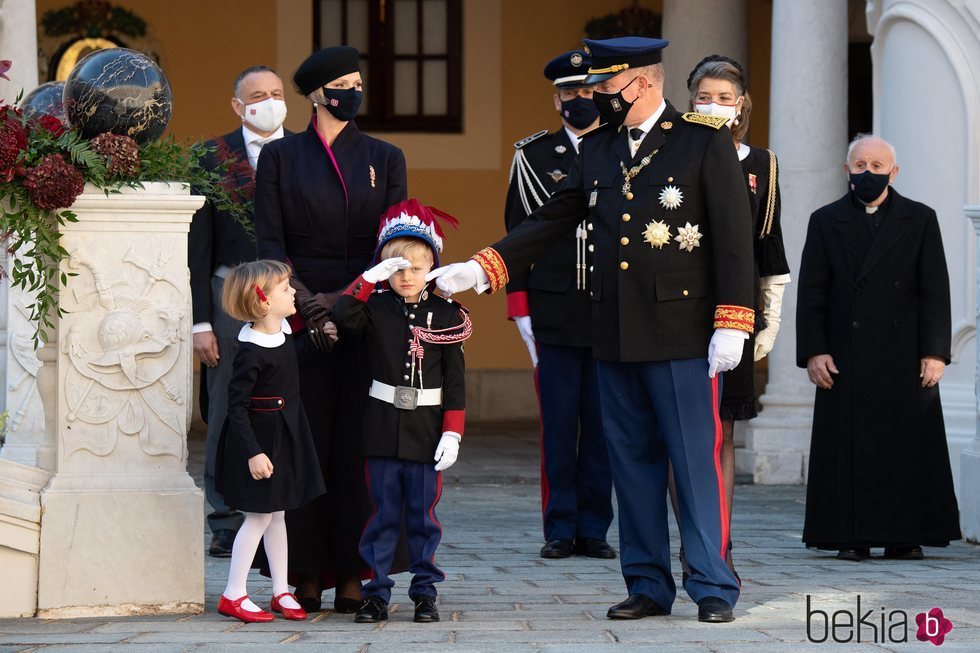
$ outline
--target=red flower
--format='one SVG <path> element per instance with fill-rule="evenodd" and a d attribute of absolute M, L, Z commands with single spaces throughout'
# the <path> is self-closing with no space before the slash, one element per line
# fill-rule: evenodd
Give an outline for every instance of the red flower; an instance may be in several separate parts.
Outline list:
<path fill-rule="evenodd" d="M 49 114 L 43 114 L 31 120 L 30 125 L 33 130 L 43 129 L 49 132 L 56 138 L 65 133 L 66 129 L 65 125 L 56 117 Z"/>
<path fill-rule="evenodd" d="M 22 150 L 26 148 L 28 143 L 27 136 L 21 124 L 17 118 L 17 112 L 13 107 L 5 106 L 0 106 L 0 176 L 7 181 L 13 178 L 15 164 Z"/>
<path fill-rule="evenodd" d="M 69 207 L 84 190 L 84 179 L 81 173 L 73 166 L 64 160 L 61 154 L 49 154 L 43 158 L 38 165 L 28 170 L 24 182 L 24 186 L 32 202 L 43 211 Z"/>
<path fill-rule="evenodd" d="M 106 160 L 109 175 L 120 175 L 126 177 L 134 177 L 138 175 L 141 165 L 138 146 L 134 139 L 128 136 L 109 133 L 102 133 L 91 139 L 91 147 Z"/>

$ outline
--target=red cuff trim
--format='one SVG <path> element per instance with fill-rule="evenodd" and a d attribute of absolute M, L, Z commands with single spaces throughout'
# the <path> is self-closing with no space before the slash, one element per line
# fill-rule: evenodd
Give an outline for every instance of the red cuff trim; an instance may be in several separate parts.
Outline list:
<path fill-rule="evenodd" d="M 524 317 L 529 316 L 528 292 L 524 291 L 516 291 L 507 294 L 507 314 L 509 319 L 513 319 L 517 317 Z"/>
<path fill-rule="evenodd" d="M 735 329 L 751 333 L 754 331 L 755 315 L 754 309 L 733 305 L 720 305 L 716 307 L 714 318 L 714 329 L 725 328 Z"/>
<path fill-rule="evenodd" d="M 490 247 L 486 247 L 472 257 L 484 270 L 487 274 L 490 285 L 490 292 L 493 293 L 505 287 L 509 279 L 508 273 L 505 262 L 497 251 Z"/>
<path fill-rule="evenodd" d="M 356 299 L 362 302 L 366 302 L 375 288 L 375 284 L 369 282 L 364 279 L 363 275 L 361 275 L 345 290 L 344 294 L 353 296 Z"/>
<path fill-rule="evenodd" d="M 443 425 L 442 432 L 451 431 L 455 432 L 462 436 L 464 432 L 465 416 L 465 409 L 459 409 L 455 410 L 445 410 L 443 414 Z"/>
<path fill-rule="evenodd" d="M 297 334 L 305 330 L 306 323 L 304 322 L 298 311 L 287 318 L 292 333 Z"/>

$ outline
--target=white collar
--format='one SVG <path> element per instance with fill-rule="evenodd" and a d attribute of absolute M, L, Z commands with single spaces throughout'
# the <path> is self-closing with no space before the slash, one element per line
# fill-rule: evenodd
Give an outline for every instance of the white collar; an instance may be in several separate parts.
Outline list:
<path fill-rule="evenodd" d="M 644 132 L 644 136 L 650 132 L 665 110 L 666 108 L 666 101 L 662 100 L 661 104 L 654 113 L 640 124 L 636 126 Z"/>
<path fill-rule="evenodd" d="M 746 144 L 741 143 L 737 150 L 738 160 L 743 161 L 748 156 L 752 148 Z"/>
<path fill-rule="evenodd" d="M 263 144 L 284 137 L 284 129 L 280 124 L 280 127 L 268 137 L 264 137 L 251 130 L 243 124 L 242 129 L 243 136 L 246 147 L 253 142 L 259 140 L 263 140 Z"/>
<path fill-rule="evenodd" d="M 238 336 L 239 342 L 250 342 L 259 346 L 267 348 L 275 348 L 281 345 L 285 342 L 285 335 L 292 333 L 291 329 L 287 320 L 283 318 L 280 331 L 274 334 L 269 334 L 258 332 L 252 328 L 252 323 L 247 323 L 243 325 Z"/>
<path fill-rule="evenodd" d="M 581 135 L 577 135 L 569 129 L 567 125 L 563 125 L 563 129 L 564 129 L 577 154 L 578 152 L 581 139 Z"/>

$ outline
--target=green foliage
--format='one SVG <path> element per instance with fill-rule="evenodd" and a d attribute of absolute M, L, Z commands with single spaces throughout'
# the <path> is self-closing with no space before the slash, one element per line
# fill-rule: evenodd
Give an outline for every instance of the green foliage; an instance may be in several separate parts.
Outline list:
<path fill-rule="evenodd" d="M 638 1 L 634 0 L 630 6 L 619 11 L 602 16 L 593 18 L 586 23 L 584 30 L 587 38 L 597 40 L 628 36 L 639 36 L 651 38 L 661 38 L 662 16 L 651 10 L 640 6 Z"/>

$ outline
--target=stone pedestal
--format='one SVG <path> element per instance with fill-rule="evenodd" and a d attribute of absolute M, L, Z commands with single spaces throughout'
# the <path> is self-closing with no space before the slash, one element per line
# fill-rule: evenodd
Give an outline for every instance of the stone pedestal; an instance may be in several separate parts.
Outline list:
<path fill-rule="evenodd" d="M 74 274 L 60 291 L 60 306 L 67 312 L 56 320 L 50 361 L 41 372 L 43 388 L 48 367 L 56 370 L 52 395 L 45 394 L 45 408 L 53 397 L 52 424 L 56 447 L 53 477 L 41 496 L 42 511 L 38 611 L 40 618 L 200 612 L 204 602 L 203 525 L 203 495 L 186 472 L 186 439 L 192 403 L 192 362 L 190 298 L 186 238 L 192 214 L 204 201 L 176 185 L 148 184 L 145 191 L 125 190 L 120 196 L 86 191 L 72 207 L 80 220 L 63 228 L 62 246 L 69 252 L 61 271 Z"/>
<path fill-rule="evenodd" d="M 779 157 L 782 204 L 782 232 L 794 282 L 798 279 L 800 262 L 809 216 L 814 210 L 840 197 L 846 190 L 843 166 L 846 157 L 847 37 L 847 3 L 812 0 L 774 0 L 772 22 L 772 52 L 770 145 Z M 739 472 L 750 473 L 756 483 L 786 484 L 806 482 L 814 390 L 804 371 L 795 366 L 797 283 L 787 284 L 782 307 L 783 322 L 773 350 L 769 356 L 769 380 L 761 400 L 763 412 L 749 423 L 745 449 L 738 452 L 736 463 Z"/>
<path fill-rule="evenodd" d="M 959 471 L 960 483 L 958 487 L 958 498 L 960 510 L 960 517 L 964 538 L 980 544 L 980 394 L 977 395 L 978 410 L 975 414 L 977 421 L 976 435 L 968 446 L 964 448 L 959 457 L 960 467 Z M 980 206 L 968 206 L 965 210 L 967 217 L 972 223 L 978 245 L 980 245 Z M 980 389 L 980 353 L 975 362 L 976 387 Z M 980 297 L 980 264 L 977 264 L 975 280 L 978 294 Z M 980 305 L 976 309 L 977 328 L 980 329 Z"/>
<path fill-rule="evenodd" d="M 38 571 L 38 555 L 40 544 L 40 528 L 41 516 L 40 493 L 50 477 L 50 473 L 36 468 L 0 459 L 0 569 L 4 575 L 0 585 L 0 618 L 34 616 L 37 605 Z"/>

